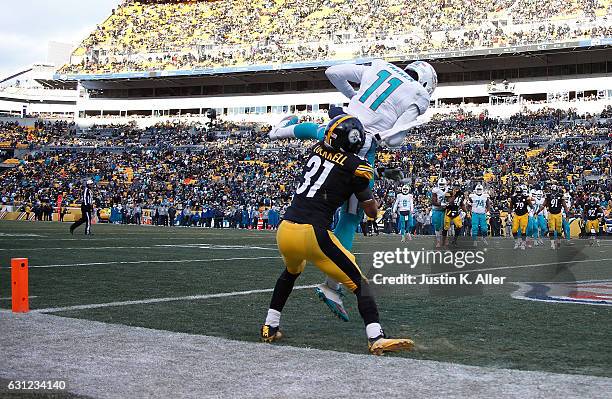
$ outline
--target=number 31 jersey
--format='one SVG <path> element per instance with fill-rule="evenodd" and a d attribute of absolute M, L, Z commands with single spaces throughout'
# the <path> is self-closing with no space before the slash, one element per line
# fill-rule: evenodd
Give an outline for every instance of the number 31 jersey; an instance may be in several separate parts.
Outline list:
<path fill-rule="evenodd" d="M 340 152 L 329 149 L 321 142 L 313 146 L 309 151 L 306 162 L 303 167 L 293 199 L 283 218 L 296 223 L 307 224 L 327 229 L 330 227 L 336 209 L 353 194 L 360 193 L 367 189 L 374 173 L 372 168 L 366 161 L 351 153 Z"/>
<path fill-rule="evenodd" d="M 392 128 L 400 117 L 412 104 L 416 104 L 420 114 L 424 114 L 429 105 L 430 97 L 427 91 L 401 68 L 382 60 L 374 60 L 370 67 L 365 67 L 357 94 L 351 99 L 347 109 L 348 113 L 358 118 L 363 124 L 368 133 L 378 133 Z"/>

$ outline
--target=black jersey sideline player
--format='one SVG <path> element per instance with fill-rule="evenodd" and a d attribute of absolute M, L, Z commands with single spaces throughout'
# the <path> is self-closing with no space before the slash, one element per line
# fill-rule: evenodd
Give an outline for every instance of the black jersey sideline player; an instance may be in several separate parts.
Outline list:
<path fill-rule="evenodd" d="M 461 211 L 466 211 L 464 200 L 465 194 L 461 188 L 456 184 L 451 193 L 446 193 L 447 197 L 447 204 L 445 209 L 442 235 L 443 237 L 442 245 L 444 248 L 447 244 L 447 237 L 451 224 L 454 225 L 454 236 L 452 241 L 452 245 L 456 245 L 463 226 L 463 222 L 461 216 Z"/>
<path fill-rule="evenodd" d="M 370 352 L 377 355 L 390 351 L 409 350 L 415 345 L 411 339 L 392 339 L 385 337 L 379 321 L 377 305 L 370 291 L 367 280 L 356 263 L 354 255 L 344 248 L 329 228 L 336 209 L 351 196 L 355 194 L 366 214 L 374 218 L 379 210 L 368 183 L 374 172 L 370 165 L 355 154 L 362 146 L 365 140 L 364 128 L 358 119 L 349 115 L 341 115 L 331 120 L 327 126 L 323 141 L 316 144 L 309 150 L 291 205 L 287 210 L 277 232 L 277 244 L 286 268 L 277 280 L 265 322 L 261 329 L 261 339 L 265 342 L 271 342 L 283 337 L 279 329 L 281 313 L 297 279 L 308 261 L 332 278 L 341 283 L 356 295 L 359 312 L 364 322 Z"/>
<path fill-rule="evenodd" d="M 600 232 L 599 222 L 603 215 L 603 210 L 601 207 L 597 197 L 593 195 L 591 195 L 588 201 L 585 205 L 583 213 L 583 217 L 586 221 L 585 225 L 585 229 L 586 233 L 590 236 L 591 240 L 590 246 L 600 246 L 599 238 Z"/>
<path fill-rule="evenodd" d="M 551 244 L 551 249 L 558 249 L 560 246 L 560 238 L 563 232 L 562 214 L 562 210 L 565 210 L 566 214 L 569 214 L 569 209 L 563 197 L 563 193 L 561 192 L 556 184 L 551 184 L 551 192 L 546 196 L 545 203 L 540 207 L 540 211 L 547 207 L 548 211 L 548 226 Z"/>
<path fill-rule="evenodd" d="M 532 205 L 527 186 L 525 185 L 516 186 L 516 191 L 512 196 L 510 200 L 511 210 L 513 211 L 512 224 L 512 233 L 515 240 L 514 249 L 520 248 L 525 251 L 526 243 L 529 212 L 529 207 Z"/>

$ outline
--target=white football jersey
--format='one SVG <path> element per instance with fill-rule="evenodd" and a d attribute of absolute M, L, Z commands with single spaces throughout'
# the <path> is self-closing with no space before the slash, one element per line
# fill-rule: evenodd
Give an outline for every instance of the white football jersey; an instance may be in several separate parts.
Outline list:
<path fill-rule="evenodd" d="M 330 82 L 351 100 L 344 111 L 358 118 L 362 123 L 367 133 L 373 134 L 380 133 L 391 129 L 401 131 L 401 127 L 407 127 L 420 115 L 424 114 L 429 105 L 430 96 L 423 86 L 413 79 L 402 69 L 383 60 L 373 60 L 370 66 L 344 64 L 330 67 L 326 72 Z M 359 88 L 356 93 L 347 81 L 359 83 Z"/>
<path fill-rule="evenodd" d="M 408 211 L 413 212 L 414 207 L 413 206 L 414 203 L 413 198 L 413 194 L 402 194 L 400 193 L 397 197 L 393 207 L 393 213 L 396 213 L 398 211 Z"/>
<path fill-rule="evenodd" d="M 470 200 L 472 204 L 472 213 L 475 213 L 482 214 L 486 213 L 486 205 L 489 197 L 488 194 L 484 193 L 480 195 L 479 195 L 475 193 L 471 193 L 469 196 Z"/>
<path fill-rule="evenodd" d="M 564 195 L 564 199 L 568 209 L 571 209 L 571 206 L 572 200 L 570 196 L 568 200 Z M 562 208 L 562 217 L 565 218 L 567 217 L 567 215 L 563 206 Z"/>
<path fill-rule="evenodd" d="M 539 198 L 538 200 L 537 196 L 534 200 L 535 207 L 536 209 L 537 215 L 542 215 L 547 210 L 545 209 L 544 209 L 539 212 L 537 212 L 545 202 L 545 198 L 543 197 Z"/>
<path fill-rule="evenodd" d="M 535 213 L 538 208 L 537 209 L 537 205 L 534 205 L 533 201 L 531 206 L 530 204 L 528 207 L 528 215 L 530 218 L 535 216 Z"/>
<path fill-rule="evenodd" d="M 438 200 L 440 203 L 445 200 L 445 191 L 442 190 L 438 187 L 434 187 L 432 190 L 432 195 L 435 194 L 437 195 Z M 444 208 L 445 207 L 441 206 L 432 205 L 432 209 L 439 210 L 444 210 Z"/>

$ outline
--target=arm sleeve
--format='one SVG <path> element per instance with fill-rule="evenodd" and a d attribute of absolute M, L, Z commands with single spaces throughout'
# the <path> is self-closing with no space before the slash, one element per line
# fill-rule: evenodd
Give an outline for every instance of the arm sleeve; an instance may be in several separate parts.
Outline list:
<path fill-rule="evenodd" d="M 343 94 L 350 100 L 356 93 L 355 91 L 349 82 L 360 83 L 366 67 L 364 66 L 352 64 L 340 64 L 328 68 L 325 73 L 330 82 Z"/>
<path fill-rule="evenodd" d="M 410 213 L 413 214 L 414 212 L 414 197 L 411 193 L 410 195 Z"/>
<path fill-rule="evenodd" d="M 416 104 L 412 104 L 398 119 L 392 128 L 379 133 L 380 139 L 388 145 L 392 147 L 398 146 L 402 144 L 408 130 L 424 122 L 416 121 L 420 114 L 419 108 Z"/>

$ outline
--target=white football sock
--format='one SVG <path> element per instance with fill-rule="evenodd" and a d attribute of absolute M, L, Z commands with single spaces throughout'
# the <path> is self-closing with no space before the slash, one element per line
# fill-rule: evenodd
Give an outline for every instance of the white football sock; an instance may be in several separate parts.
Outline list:
<path fill-rule="evenodd" d="M 283 127 L 276 129 L 272 129 L 269 134 L 269 138 L 273 140 L 283 139 L 288 138 L 295 138 L 294 130 L 295 126 L 296 125 L 290 125 L 292 126 Z"/>
<path fill-rule="evenodd" d="M 268 312 L 265 323 L 265 325 L 268 325 L 272 327 L 278 327 L 280 323 L 281 312 L 277 312 L 279 311 L 273 309 L 269 309 Z"/>
<path fill-rule="evenodd" d="M 371 323 L 366 326 L 366 334 L 369 340 L 370 339 L 371 339 L 379 337 L 380 335 L 384 335 L 384 333 L 380 324 L 378 323 Z"/>

